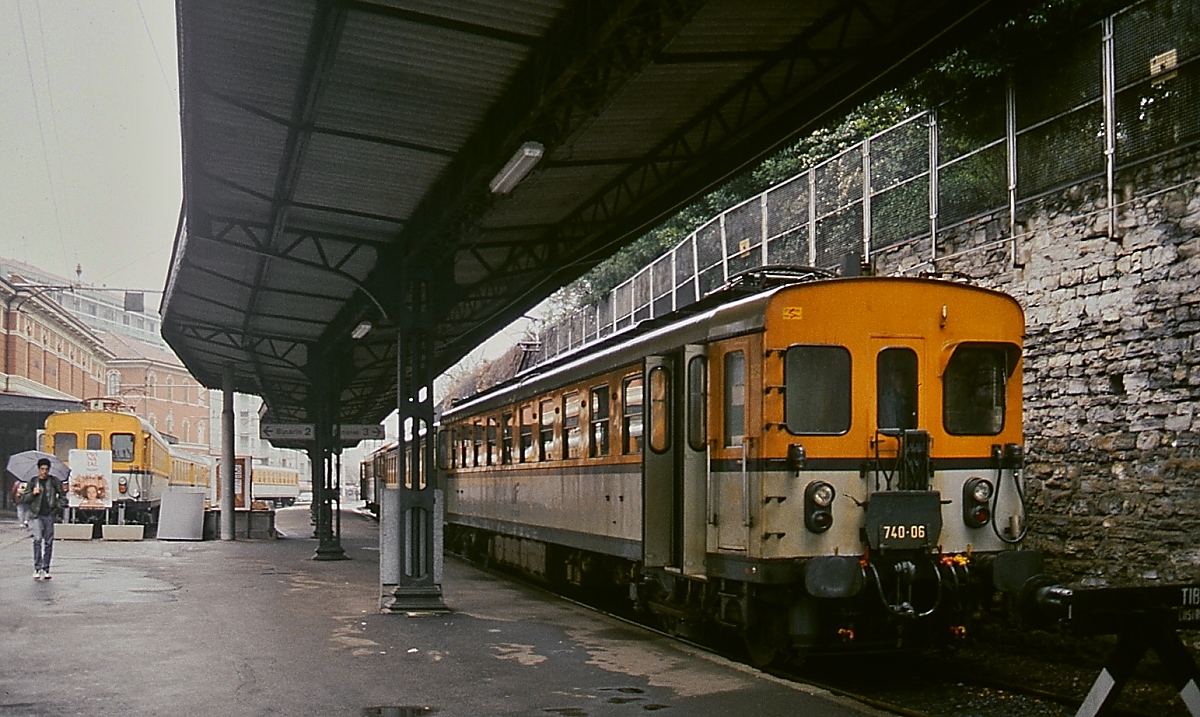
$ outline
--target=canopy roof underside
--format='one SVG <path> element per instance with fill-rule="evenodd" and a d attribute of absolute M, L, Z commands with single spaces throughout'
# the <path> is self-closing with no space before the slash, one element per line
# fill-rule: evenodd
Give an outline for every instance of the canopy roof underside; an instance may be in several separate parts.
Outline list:
<path fill-rule="evenodd" d="M 224 367 L 233 367 L 235 390 L 263 396 L 275 420 L 312 421 L 314 380 L 328 384 L 344 423 L 376 422 L 396 407 L 396 299 L 400 276 L 415 271 L 434 280 L 435 368 L 443 371 L 493 332 L 696 197 L 828 118 L 1014 11 L 1013 5 L 983 0 L 616 0 L 602 3 L 559 0 L 214 0 L 178 5 L 184 184 L 183 215 L 162 308 L 164 336 L 203 385 L 219 388 Z M 488 183 L 524 143 L 534 141 L 546 147 L 541 163 L 507 195 L 492 194 Z M 349 332 L 364 319 L 374 326 L 364 339 L 352 340 Z"/>

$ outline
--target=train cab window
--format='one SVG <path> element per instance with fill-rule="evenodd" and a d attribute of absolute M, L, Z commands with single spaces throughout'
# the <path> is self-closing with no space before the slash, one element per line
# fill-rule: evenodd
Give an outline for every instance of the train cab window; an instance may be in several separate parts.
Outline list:
<path fill-rule="evenodd" d="M 486 465 L 486 457 L 484 454 L 484 427 L 482 423 L 475 423 L 472 428 L 474 437 L 473 446 L 473 465 L 477 467 Z"/>
<path fill-rule="evenodd" d="M 917 428 L 918 392 L 917 357 L 915 352 L 908 348 L 888 348 L 880 352 L 877 359 L 877 426 L 881 429 L 913 429 Z"/>
<path fill-rule="evenodd" d="M 670 449 L 671 427 L 671 396 L 670 375 L 667 369 L 661 366 L 656 366 L 649 372 L 649 405 L 648 416 L 650 449 L 656 453 L 662 453 Z"/>
<path fill-rule="evenodd" d="M 809 346 L 797 345 L 789 348 L 785 355 L 785 423 L 792 434 L 843 434 L 849 430 L 851 401 L 851 364 L 849 350 L 839 346 Z"/>
<path fill-rule="evenodd" d="M 643 379 L 639 376 L 626 379 L 623 384 L 623 421 L 622 425 L 623 445 L 623 451 L 627 454 L 634 454 L 642 452 L 643 430 Z"/>
<path fill-rule="evenodd" d="M 943 378 L 943 420 L 946 431 L 953 435 L 996 435 L 1003 429 L 1005 418 L 1005 403 L 1008 371 L 1007 346 L 980 346 L 957 347 L 948 363 Z"/>
<path fill-rule="evenodd" d="M 707 358 L 703 356 L 695 356 L 689 360 L 687 371 L 687 438 L 689 446 L 695 451 L 704 451 L 707 438 Z"/>
<path fill-rule="evenodd" d="M 501 462 L 506 465 L 513 463 L 513 415 L 510 411 L 502 414 L 501 429 Z"/>
<path fill-rule="evenodd" d="M 744 353 L 740 350 L 725 354 L 724 360 L 724 446 L 729 447 L 740 445 L 744 436 L 745 424 L 745 364 Z"/>
<path fill-rule="evenodd" d="M 90 433 L 86 435 L 86 450 L 102 450 L 102 438 L 101 434 L 95 433 Z"/>
<path fill-rule="evenodd" d="M 69 459 L 69 451 L 77 448 L 78 442 L 77 434 L 71 433 L 59 432 L 54 435 L 54 455 L 64 462 Z"/>
<path fill-rule="evenodd" d="M 589 438 L 589 456 L 594 457 L 607 456 L 609 452 L 609 387 L 605 385 L 591 388 L 589 420 L 590 427 Z"/>
<path fill-rule="evenodd" d="M 459 467 L 458 452 L 458 445 L 457 440 L 458 432 L 458 428 L 450 428 L 449 433 L 448 445 L 449 465 L 451 469 L 455 469 Z"/>
<path fill-rule="evenodd" d="M 533 438 L 534 423 L 535 419 L 532 404 L 521 407 L 520 416 L 520 458 L 521 462 L 534 462 L 537 458 Z"/>
<path fill-rule="evenodd" d="M 563 452 L 563 459 L 574 459 L 582 457 L 582 434 L 580 428 L 580 413 L 581 405 L 578 391 L 564 395 L 562 402 L 563 424 L 562 432 Z"/>
<path fill-rule="evenodd" d="M 554 400 L 540 402 L 539 411 L 540 426 L 538 444 L 538 454 L 539 460 L 546 461 L 554 459 L 553 452 L 553 447 L 555 416 Z"/>
<path fill-rule="evenodd" d="M 131 462 L 134 458 L 134 435 L 125 433 L 115 433 L 110 436 L 113 462 Z"/>
<path fill-rule="evenodd" d="M 499 461 L 499 456 L 497 452 L 497 419 L 493 416 L 487 418 L 487 432 L 486 436 L 487 446 L 487 465 L 496 465 Z"/>

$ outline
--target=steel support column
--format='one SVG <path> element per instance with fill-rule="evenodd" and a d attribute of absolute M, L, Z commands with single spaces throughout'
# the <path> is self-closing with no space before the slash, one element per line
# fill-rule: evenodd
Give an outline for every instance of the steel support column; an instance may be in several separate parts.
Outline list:
<path fill-rule="evenodd" d="M 332 453 L 338 441 L 334 434 L 334 422 L 330 418 L 338 413 L 324 384 L 314 385 L 316 401 L 315 439 L 308 450 L 313 473 L 314 502 L 318 504 L 316 522 L 318 545 L 313 560 L 343 560 L 348 558 L 340 542 L 340 531 L 334 531 L 335 511 L 340 511 L 340 499 L 335 488 L 332 466 Z"/>
<path fill-rule="evenodd" d="M 442 504 L 433 469 L 434 413 L 433 394 L 434 318 L 431 305 L 431 283 L 428 277 L 405 275 L 400 277 L 397 325 L 397 402 L 399 419 L 398 478 L 396 485 L 386 485 L 381 507 L 381 609 L 394 612 L 448 610 L 442 598 Z"/>
<path fill-rule="evenodd" d="M 222 469 L 219 474 L 220 492 L 219 504 L 220 514 L 220 540 L 235 540 L 235 528 L 234 511 L 235 507 L 234 488 L 234 440 L 235 436 L 234 415 L 234 386 L 233 367 L 226 365 L 222 372 L 222 393 L 223 397 L 222 416 Z"/>

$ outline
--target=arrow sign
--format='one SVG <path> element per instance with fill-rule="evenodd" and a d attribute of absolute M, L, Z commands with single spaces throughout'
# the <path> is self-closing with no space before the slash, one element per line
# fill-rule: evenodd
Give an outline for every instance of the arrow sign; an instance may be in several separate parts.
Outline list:
<path fill-rule="evenodd" d="M 342 424 L 339 428 L 339 438 L 343 441 L 374 440 L 382 440 L 386 437 L 384 426 L 380 424 Z"/>
<path fill-rule="evenodd" d="M 297 440 L 310 441 L 315 439 L 315 425 L 310 423 L 298 424 L 272 424 L 260 423 L 260 437 L 269 440 Z"/>

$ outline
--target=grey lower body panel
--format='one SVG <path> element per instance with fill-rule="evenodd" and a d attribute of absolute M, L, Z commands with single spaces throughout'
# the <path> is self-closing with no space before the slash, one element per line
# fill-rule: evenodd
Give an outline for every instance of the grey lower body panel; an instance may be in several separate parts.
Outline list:
<path fill-rule="evenodd" d="M 633 561 L 640 561 L 642 557 L 641 544 L 636 541 L 546 527 L 536 526 L 464 515 L 449 514 L 445 517 L 450 524 L 475 528 L 503 535 L 518 537 L 617 557 Z"/>

